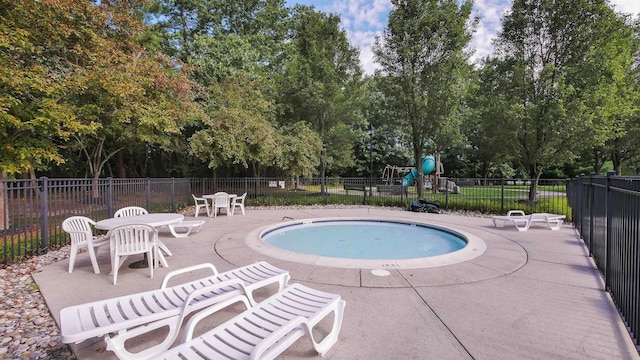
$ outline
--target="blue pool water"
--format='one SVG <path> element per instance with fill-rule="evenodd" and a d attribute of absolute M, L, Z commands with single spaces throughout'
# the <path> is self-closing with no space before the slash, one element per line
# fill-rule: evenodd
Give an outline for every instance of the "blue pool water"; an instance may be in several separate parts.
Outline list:
<path fill-rule="evenodd" d="M 295 252 L 330 257 L 360 259 L 407 259 L 428 257 L 445 254 L 459 250 L 465 247 L 467 243 L 463 237 L 452 232 L 423 225 L 396 222 L 364 220 L 324 220 L 301 224 L 285 225 L 268 231 L 262 234 L 263 241 L 279 248 Z"/>

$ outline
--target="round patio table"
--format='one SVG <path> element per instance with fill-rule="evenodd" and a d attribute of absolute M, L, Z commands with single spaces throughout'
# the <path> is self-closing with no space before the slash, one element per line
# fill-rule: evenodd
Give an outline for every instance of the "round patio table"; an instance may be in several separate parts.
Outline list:
<path fill-rule="evenodd" d="M 136 224 L 144 224 L 156 227 L 169 225 L 182 222 L 184 219 L 184 215 L 173 213 L 154 213 L 152 214 L 148 214 L 105 219 L 99 221 L 95 224 L 95 228 L 101 230 L 110 230 L 118 226 Z"/>
<path fill-rule="evenodd" d="M 152 214 L 148 214 L 105 219 L 97 222 L 96 221 L 95 228 L 101 230 L 110 230 L 116 227 L 124 225 L 145 224 L 155 227 L 164 226 L 181 222 L 185 219 L 183 215 L 174 213 L 154 213 Z M 162 253 L 163 250 L 167 251 L 169 256 L 171 254 L 168 248 L 158 239 L 158 245 L 162 250 L 159 251 L 161 264 L 166 268 L 168 265 Z M 130 268 L 143 268 L 148 267 L 148 261 L 145 253 L 144 259 L 139 261 L 134 262 L 129 265 Z"/>

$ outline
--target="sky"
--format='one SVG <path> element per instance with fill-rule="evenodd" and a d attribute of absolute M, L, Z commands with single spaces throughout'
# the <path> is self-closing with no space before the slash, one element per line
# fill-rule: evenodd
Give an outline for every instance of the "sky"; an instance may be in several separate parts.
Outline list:
<path fill-rule="evenodd" d="M 372 74 L 377 67 L 374 61 L 371 49 L 377 35 L 380 35 L 386 26 L 388 13 L 391 9 L 391 0 L 286 0 L 286 5 L 292 7 L 296 4 L 313 5 L 317 10 L 340 15 L 343 27 L 347 32 L 351 44 L 360 49 L 360 60 L 366 74 Z M 510 0 L 475 0 L 474 5 L 475 14 L 480 20 L 470 46 L 474 51 L 473 59 L 481 59 L 492 52 L 491 42 L 500 28 L 502 13 L 510 8 Z M 609 0 L 617 11 L 636 15 L 640 13 L 640 0 Z"/>

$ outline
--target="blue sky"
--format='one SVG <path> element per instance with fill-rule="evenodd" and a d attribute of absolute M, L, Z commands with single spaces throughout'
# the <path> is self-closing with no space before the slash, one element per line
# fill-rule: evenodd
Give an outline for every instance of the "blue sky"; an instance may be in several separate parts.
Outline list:
<path fill-rule="evenodd" d="M 313 5 L 317 10 L 341 15 L 342 27 L 347 30 L 351 44 L 360 48 L 360 57 L 362 65 L 366 73 L 371 74 L 376 68 L 371 50 L 376 35 L 380 34 L 386 25 L 388 13 L 391 9 L 391 0 L 286 0 L 286 5 L 292 7 L 296 4 Z M 481 19 L 470 46 L 475 50 L 474 58 L 481 58 L 492 52 L 491 42 L 500 26 L 501 14 L 510 8 L 510 0 L 475 0 L 474 7 L 476 13 Z M 610 2 L 618 11 L 636 14 L 640 13 L 640 0 L 610 0 Z"/>

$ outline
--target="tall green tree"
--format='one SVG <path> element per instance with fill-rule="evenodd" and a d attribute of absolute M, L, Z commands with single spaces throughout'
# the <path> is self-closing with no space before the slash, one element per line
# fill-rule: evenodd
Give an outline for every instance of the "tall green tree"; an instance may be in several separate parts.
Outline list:
<path fill-rule="evenodd" d="M 615 120 L 616 136 L 606 141 L 604 148 L 609 154 L 609 159 L 612 161 L 614 169 L 618 175 L 622 175 L 623 164 L 632 160 L 640 155 L 640 143 L 638 140 L 640 137 L 640 18 L 632 19 L 629 15 L 619 14 L 634 32 L 633 38 L 629 39 L 628 48 L 634 55 L 634 60 L 623 79 L 618 84 L 618 92 L 624 100 L 623 104 L 630 104 L 630 107 L 623 107 L 622 111 L 618 111 L 614 114 Z M 622 65 L 630 65 L 622 62 Z"/>
<path fill-rule="evenodd" d="M 194 127 L 189 143 L 190 153 L 207 164 L 211 169 L 238 166 L 251 169 L 254 176 L 260 176 L 271 166 L 277 165 L 280 149 L 276 144 L 279 134 L 275 121 L 275 80 L 281 70 L 287 44 L 286 40 L 289 10 L 284 7 L 284 0 L 252 0 L 246 1 L 224 0 L 159 0 L 154 9 L 158 15 L 155 27 L 161 30 L 167 50 L 190 65 L 192 78 L 202 86 L 205 94 L 199 99 L 208 117 Z"/>
<path fill-rule="evenodd" d="M 323 144 L 320 156 L 319 175 L 324 179 L 328 170 L 345 168 L 353 164 L 353 145 L 356 140 L 356 135 L 349 131 L 349 127 L 362 121 L 359 111 L 361 98 L 360 93 L 362 71 L 358 60 L 358 50 L 349 44 L 345 31 L 339 28 L 340 16 L 316 11 L 311 7 L 297 5 L 294 9 L 291 30 L 291 44 L 293 48 L 279 87 L 280 91 L 280 101 L 284 123 L 308 122 L 319 135 Z M 321 186 L 321 192 L 325 190 L 324 180 Z"/>
<path fill-rule="evenodd" d="M 190 150 L 193 155 L 201 159 L 209 161 L 209 168 L 214 169 L 225 164 L 238 164 L 245 168 L 251 167 L 254 177 L 262 176 L 267 166 L 273 165 L 280 156 L 279 133 L 274 126 L 275 104 L 266 97 L 263 93 L 265 89 L 264 84 L 258 80 L 253 80 L 240 76 L 233 77 L 229 76 L 221 84 L 210 86 L 210 100 L 205 110 L 209 115 L 204 122 L 204 126 L 193 135 L 190 142 Z"/>
<path fill-rule="evenodd" d="M 67 141 L 73 134 L 93 132 L 99 125 L 85 122 L 78 114 L 72 103 L 71 89 L 81 88 L 85 74 L 82 66 L 88 59 L 85 43 L 92 33 L 84 27 L 83 19 L 87 13 L 94 12 L 90 4 L 61 3 L 57 6 L 41 2 L 25 1 L 0 1 L 0 173 L 10 176 L 34 170 L 43 170 L 54 164 L 59 164 L 65 161 L 60 152 L 59 145 Z"/>
<path fill-rule="evenodd" d="M 503 72 L 503 63 L 487 58 L 476 72 L 477 77 L 473 89 L 470 93 L 468 102 L 470 109 L 463 130 L 468 142 L 468 148 L 464 152 L 478 172 L 467 176 L 475 176 L 488 177 L 492 176 L 491 169 L 513 160 L 511 151 L 504 145 L 512 142 L 511 133 L 504 128 L 509 121 L 504 117 L 509 105 L 505 94 L 502 89 L 507 85 Z"/>
<path fill-rule="evenodd" d="M 10 142 L 0 150 L 9 152 L 1 158 L 12 163 L 1 166 L 11 172 L 32 168 L 40 169 L 52 162 L 60 163 L 66 160 L 60 156 L 60 148 L 79 147 L 92 177 L 99 178 L 106 163 L 120 150 L 138 143 L 168 145 L 172 134 L 179 134 L 182 123 L 193 112 L 191 107 L 192 85 L 176 68 L 174 62 L 161 54 L 145 51 L 136 37 L 144 32 L 144 25 L 141 21 L 141 11 L 144 7 L 145 1 L 115 1 L 95 3 L 81 0 L 66 0 L 51 2 L 16 2 L 0 7 L 3 15 L 0 46 L 3 75 L 0 81 L 4 139 Z"/>
<path fill-rule="evenodd" d="M 622 19 L 602 0 L 555 1 L 551 0 L 515 0 L 511 11 L 503 20 L 503 28 L 496 41 L 496 54 L 505 80 L 501 89 L 508 105 L 504 110 L 504 128 L 514 140 L 508 143 L 519 164 L 533 180 L 528 199 L 534 201 L 536 197 L 538 180 L 545 166 L 572 160 L 576 151 L 588 145 L 603 145 L 608 138 L 616 136 L 615 119 L 629 111 L 630 107 L 622 83 L 632 61 L 632 52 L 630 48 L 632 32 Z"/>
<path fill-rule="evenodd" d="M 463 110 L 463 101 L 466 91 L 470 68 L 467 60 L 469 55 L 465 49 L 471 38 L 477 20 L 471 17 L 473 2 L 452 0 L 392 0 L 393 8 L 389 15 L 389 22 L 383 34 L 375 40 L 374 53 L 381 66 L 383 75 L 387 80 L 384 88 L 399 126 L 406 131 L 411 140 L 412 150 L 419 176 L 418 183 L 418 194 L 421 198 L 424 193 L 424 182 L 421 157 L 426 144 L 432 143 L 436 151 L 460 140 L 461 136 L 460 130 Z"/>

